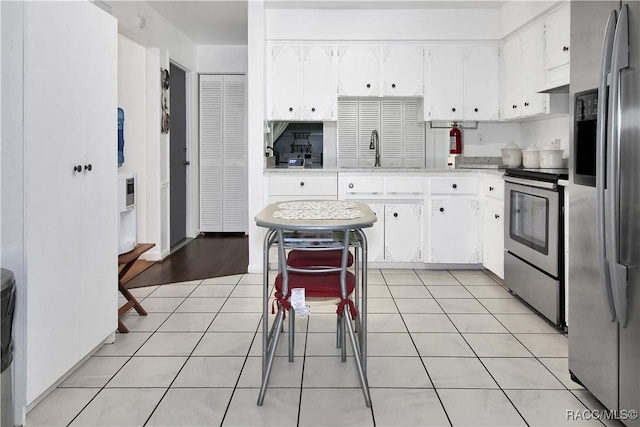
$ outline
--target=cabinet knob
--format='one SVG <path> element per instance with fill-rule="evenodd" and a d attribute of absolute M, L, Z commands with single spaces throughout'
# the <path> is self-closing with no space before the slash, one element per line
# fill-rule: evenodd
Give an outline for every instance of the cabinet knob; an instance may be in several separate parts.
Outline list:
<path fill-rule="evenodd" d="M 398 217 L 398 213 L 396 212 L 392 215 L 397 218 Z"/>
<path fill-rule="evenodd" d="M 440 207 L 439 211 L 442 212 L 444 212 L 444 208 L 442 207 Z"/>
<path fill-rule="evenodd" d="M 74 169 L 73 167 L 74 172 L 81 172 L 82 170 L 82 166 L 80 165 L 76 165 L 78 166 L 74 166 Z"/>
<path fill-rule="evenodd" d="M 564 53 L 565 52 L 569 50 L 569 47 L 568 46 L 564 46 L 563 49 Z"/>
<path fill-rule="evenodd" d="M 312 107 L 311 110 L 313 112 L 317 111 L 316 110 L 315 107 Z"/>
<path fill-rule="evenodd" d="M 495 216 L 495 219 L 499 219 L 500 217 L 501 216 L 497 214 L 493 215 Z"/>
<path fill-rule="evenodd" d="M 494 187 L 490 186 L 489 187 L 489 191 L 493 191 L 494 189 Z"/>
<path fill-rule="evenodd" d="M 457 111 L 456 110 L 456 108 L 454 107 L 450 110 L 453 112 Z"/>
<path fill-rule="evenodd" d="M 366 85 L 367 88 L 370 88 L 371 86 L 368 82 Z"/>
<path fill-rule="evenodd" d="M 353 183 L 349 183 L 348 186 L 348 188 L 352 189 L 353 187 L 354 189 L 354 184 Z"/>
<path fill-rule="evenodd" d="M 453 184 L 452 186 L 455 190 L 457 188 L 457 184 Z"/>
<path fill-rule="evenodd" d="M 291 108 L 290 106 L 289 111 L 292 112 L 293 110 L 292 106 Z"/>
<path fill-rule="evenodd" d="M 529 106 L 529 104 L 530 103 L 526 102 L 524 104 L 525 107 Z"/>
<path fill-rule="evenodd" d="M 90 164 L 87 165 L 85 165 L 84 168 L 86 171 L 91 171 L 92 169 L 92 165 Z"/>
<path fill-rule="evenodd" d="M 517 107 L 518 106 L 514 104 L 513 106 L 512 104 L 512 109 L 516 109 Z"/>
<path fill-rule="evenodd" d="M 480 110 L 478 108 L 474 108 L 474 112 L 478 112 Z"/>
<path fill-rule="evenodd" d="M 300 186 L 302 187 L 306 184 L 303 182 L 304 181 L 300 182 Z"/>
<path fill-rule="evenodd" d="M 396 86 L 394 82 L 391 86 L 393 88 L 397 87 Z"/>

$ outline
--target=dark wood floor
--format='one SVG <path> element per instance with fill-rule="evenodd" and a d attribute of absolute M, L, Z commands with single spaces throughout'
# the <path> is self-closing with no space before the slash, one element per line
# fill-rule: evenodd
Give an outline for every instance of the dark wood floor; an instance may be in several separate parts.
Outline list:
<path fill-rule="evenodd" d="M 201 279 L 235 274 L 246 273 L 248 265 L 248 239 L 246 235 L 233 233 L 219 233 L 202 235 L 191 241 L 161 262 L 157 262 L 126 283 L 127 288 L 132 288 Z"/>

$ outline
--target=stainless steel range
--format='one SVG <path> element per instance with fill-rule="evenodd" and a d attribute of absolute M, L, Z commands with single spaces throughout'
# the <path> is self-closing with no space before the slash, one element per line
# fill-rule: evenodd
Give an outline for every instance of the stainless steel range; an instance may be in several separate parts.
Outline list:
<path fill-rule="evenodd" d="M 563 188 L 558 185 L 559 180 L 568 178 L 568 169 L 507 169 L 504 176 L 505 184 L 505 284 L 510 290 L 558 327 L 563 328 L 565 324 L 564 313 L 564 246 L 563 209 L 564 203 Z"/>

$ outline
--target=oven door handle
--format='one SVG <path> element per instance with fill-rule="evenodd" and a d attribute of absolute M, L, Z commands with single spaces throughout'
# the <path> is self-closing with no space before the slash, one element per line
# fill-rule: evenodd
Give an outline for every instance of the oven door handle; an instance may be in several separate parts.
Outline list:
<path fill-rule="evenodd" d="M 605 194 L 608 198 L 607 206 L 610 213 L 607 217 L 607 229 L 606 233 L 607 251 L 611 276 L 611 282 L 615 308 L 618 321 L 622 327 L 626 327 L 627 321 L 627 267 L 620 262 L 620 163 L 621 141 L 621 105 L 620 100 L 622 93 L 621 75 L 624 69 L 629 66 L 629 39 L 628 10 L 627 5 L 623 5 L 616 28 L 613 45 L 611 77 L 610 105 L 611 117 L 611 138 L 609 139 L 607 160 L 608 186 Z"/>
<path fill-rule="evenodd" d="M 609 16 L 607 23 L 602 51 L 600 78 L 598 90 L 597 136 L 596 145 L 597 149 L 596 158 L 596 191 L 597 201 L 596 206 L 597 238 L 597 245 L 601 287 L 609 318 L 613 322 L 616 318 L 609 267 L 606 255 L 606 227 L 605 196 L 606 178 L 605 171 L 607 143 L 607 78 L 611 71 L 611 60 L 617 15 L 614 9 Z"/>
<path fill-rule="evenodd" d="M 508 176 L 503 176 L 503 180 L 506 182 L 532 187 L 547 189 L 552 190 L 557 190 L 557 184 L 552 182 L 540 181 L 527 179 Z"/>

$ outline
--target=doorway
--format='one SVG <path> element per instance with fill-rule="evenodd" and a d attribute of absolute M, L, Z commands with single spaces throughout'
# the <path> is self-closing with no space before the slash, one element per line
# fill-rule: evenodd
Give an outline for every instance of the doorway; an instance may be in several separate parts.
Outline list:
<path fill-rule="evenodd" d="M 170 109 L 170 159 L 169 163 L 170 169 L 170 244 L 172 251 L 179 245 L 186 241 L 187 229 L 187 217 L 186 213 L 187 197 L 187 172 L 190 165 L 187 155 L 186 98 L 186 72 L 171 62 L 170 67 L 170 90 L 171 94 Z"/>

